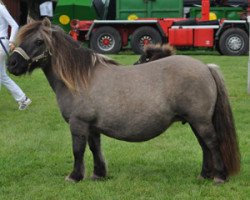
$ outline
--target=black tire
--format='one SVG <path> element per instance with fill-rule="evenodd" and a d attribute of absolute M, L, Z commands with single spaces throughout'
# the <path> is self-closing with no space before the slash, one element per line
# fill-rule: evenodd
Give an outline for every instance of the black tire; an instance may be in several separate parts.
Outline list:
<path fill-rule="evenodd" d="M 99 53 L 106 54 L 114 54 L 118 53 L 121 49 L 122 44 L 121 41 L 121 37 L 119 33 L 115 28 L 109 26 L 106 26 L 98 28 L 92 33 L 90 40 L 90 48 Z"/>
<path fill-rule="evenodd" d="M 146 44 L 161 44 L 162 42 L 162 38 L 160 34 L 157 30 L 152 27 L 148 26 L 142 26 L 144 27 L 137 28 L 134 32 L 131 37 L 131 47 L 133 51 L 137 54 L 141 54 L 143 53 L 143 49 Z"/>
<path fill-rule="evenodd" d="M 223 55 L 220 49 L 219 42 L 217 40 L 215 44 L 215 49 L 220 53 L 218 54 Z"/>
<path fill-rule="evenodd" d="M 249 46 L 249 42 L 247 33 L 243 30 L 239 28 L 230 28 L 226 30 L 225 30 L 220 37 L 219 41 L 219 45 L 220 53 L 224 55 L 230 55 L 234 56 L 243 55 L 248 53 Z"/>

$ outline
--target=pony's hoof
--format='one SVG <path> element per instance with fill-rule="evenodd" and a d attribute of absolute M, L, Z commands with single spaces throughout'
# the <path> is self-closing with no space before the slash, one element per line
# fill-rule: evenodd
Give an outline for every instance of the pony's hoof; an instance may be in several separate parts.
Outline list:
<path fill-rule="evenodd" d="M 65 181 L 67 181 L 73 183 L 77 183 L 83 179 L 81 179 L 77 180 L 72 178 L 70 175 L 65 177 Z"/>
<path fill-rule="evenodd" d="M 200 175 L 198 177 L 197 175 L 197 180 L 201 181 L 205 180 L 205 177 L 204 177 Z"/>
<path fill-rule="evenodd" d="M 69 176 L 67 176 L 65 177 L 65 181 L 67 181 L 73 183 L 77 183 L 77 181 L 73 179 Z"/>
<path fill-rule="evenodd" d="M 214 183 L 217 185 L 224 184 L 226 180 L 220 179 L 222 178 L 214 177 Z"/>
<path fill-rule="evenodd" d="M 105 177 L 96 175 L 97 174 L 93 174 L 91 177 L 92 180 L 97 181 L 101 181 L 105 180 Z"/>

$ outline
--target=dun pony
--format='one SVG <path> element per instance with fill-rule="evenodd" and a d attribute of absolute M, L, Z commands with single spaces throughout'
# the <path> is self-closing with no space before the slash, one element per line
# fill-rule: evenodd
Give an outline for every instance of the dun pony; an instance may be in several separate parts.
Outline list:
<path fill-rule="evenodd" d="M 240 169 L 240 156 L 231 108 L 223 79 L 218 69 L 187 56 L 173 55 L 147 63 L 126 67 L 119 65 L 115 62 L 82 46 L 56 26 L 51 25 L 49 20 L 45 20 L 36 22 L 26 25 L 21 29 L 18 37 L 19 45 L 10 57 L 8 64 L 8 70 L 15 75 L 30 73 L 37 68 L 41 68 L 55 93 L 60 110 L 65 120 L 69 125 L 72 137 L 74 161 L 73 170 L 66 179 L 72 181 L 81 181 L 84 177 L 84 163 L 83 158 L 86 145 L 88 144 L 93 155 L 94 166 L 93 179 L 99 179 L 107 176 L 106 164 L 102 153 L 100 136 L 103 134 L 116 139 L 133 142 L 140 142 L 149 140 L 163 133 L 175 122 L 182 121 L 190 125 L 203 151 L 203 162 L 200 177 L 214 179 L 214 183 L 224 183 L 230 175 L 236 174 Z"/>

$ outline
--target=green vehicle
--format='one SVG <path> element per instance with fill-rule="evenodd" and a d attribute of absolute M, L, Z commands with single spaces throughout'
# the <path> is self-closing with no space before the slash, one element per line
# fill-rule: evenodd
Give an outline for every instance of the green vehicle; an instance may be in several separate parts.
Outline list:
<path fill-rule="evenodd" d="M 55 10 L 55 14 L 54 21 L 63 26 L 67 32 L 71 21 L 70 35 L 76 40 L 81 42 L 97 52 L 111 54 L 118 53 L 121 49 L 130 48 L 136 53 L 141 53 L 144 46 L 148 44 L 160 44 L 168 42 L 174 46 L 182 47 L 185 46 L 193 48 L 199 47 L 217 49 L 221 54 L 230 55 L 241 55 L 248 52 L 249 35 L 248 30 L 248 24 L 244 18 L 244 16 L 238 20 L 237 16 L 231 16 L 231 13 L 239 14 L 241 10 L 247 10 L 245 6 L 239 6 L 235 8 L 225 5 L 227 9 L 220 5 L 210 3 L 211 0 L 199 0 L 202 10 L 202 17 L 199 17 L 200 11 L 199 5 L 192 5 L 193 0 L 191 0 L 191 5 L 187 6 L 185 1 L 180 0 L 101 0 L 71 1 L 59 0 Z M 184 8 L 189 8 L 189 17 L 184 17 Z M 232 10 L 229 12 L 223 12 L 227 10 Z M 196 8 L 197 12 L 192 11 Z M 214 12 L 217 8 L 217 13 Z M 210 16 L 213 12 L 215 14 Z"/>
<path fill-rule="evenodd" d="M 67 32 L 71 31 L 70 30 L 70 21 L 73 19 L 79 19 L 92 20 L 97 18 L 97 16 L 94 8 L 92 5 L 92 0 L 58 0 L 54 11 L 53 23 L 58 24 Z"/>
<path fill-rule="evenodd" d="M 70 29 L 70 21 L 74 19 L 85 20 L 92 20 L 96 19 L 103 20 L 131 20 L 139 18 L 164 18 L 168 17 L 179 18 L 183 16 L 183 0 L 168 0 L 170 1 L 162 0 L 135 0 L 137 1 L 129 0 L 58 0 L 55 8 L 53 22 L 62 26 L 64 30 L 68 32 Z"/>
<path fill-rule="evenodd" d="M 217 19 L 222 19 L 224 18 L 230 20 L 240 20 L 247 16 L 246 15 L 246 10 L 242 9 L 244 8 L 236 7 L 211 7 L 210 9 L 210 13 L 211 17 L 213 17 Z M 201 16 L 201 9 L 199 8 L 191 8 L 190 13 L 190 17 L 195 18 L 195 17 L 200 18 Z"/>
<path fill-rule="evenodd" d="M 101 20 L 133 20 L 139 18 L 180 18 L 184 17 L 191 18 L 201 18 L 201 6 L 196 4 L 201 4 L 201 0 L 58 0 L 55 7 L 53 22 L 62 26 L 65 31 L 68 32 L 70 31 L 70 21 L 74 19 L 83 20 L 92 20 L 96 19 Z M 240 0 L 239 2 L 235 0 L 233 3 L 233 6 L 225 6 L 221 5 L 219 6 L 211 3 L 210 9 L 211 15 L 211 19 L 220 19 L 224 18 L 230 20 L 238 20 L 243 18 L 246 14 L 246 6 L 245 0 Z M 188 8 L 188 13 L 185 12 L 186 8 Z"/>

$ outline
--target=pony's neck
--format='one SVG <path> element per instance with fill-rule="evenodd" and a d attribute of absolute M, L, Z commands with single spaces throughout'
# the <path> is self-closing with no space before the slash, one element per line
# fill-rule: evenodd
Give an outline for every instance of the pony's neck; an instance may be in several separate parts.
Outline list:
<path fill-rule="evenodd" d="M 54 73 L 51 65 L 48 66 L 44 68 L 42 68 L 43 71 L 51 87 L 56 94 L 57 92 L 60 88 L 65 87 L 65 85 L 62 80 L 58 79 L 58 78 L 55 73 Z"/>

